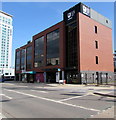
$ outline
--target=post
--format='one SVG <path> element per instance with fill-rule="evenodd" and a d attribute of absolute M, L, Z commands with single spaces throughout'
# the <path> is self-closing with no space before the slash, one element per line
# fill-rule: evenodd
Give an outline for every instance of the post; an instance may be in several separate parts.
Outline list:
<path fill-rule="evenodd" d="M 106 85 L 108 85 L 108 73 L 106 73 Z"/>
<path fill-rule="evenodd" d="M 102 85 L 102 71 L 100 74 L 100 82 Z"/>
<path fill-rule="evenodd" d="M 43 73 L 44 77 L 44 83 L 46 83 L 46 72 Z"/>
<path fill-rule="evenodd" d="M 86 83 L 85 83 L 87 86 L 87 73 L 85 73 L 85 79 Z"/>
<path fill-rule="evenodd" d="M 99 85 L 99 74 L 100 73 L 96 72 L 96 77 L 97 75 L 96 79 L 97 81 L 97 85 Z"/>
<path fill-rule="evenodd" d="M 64 71 L 62 71 L 62 80 L 66 79 L 64 77 Z"/>

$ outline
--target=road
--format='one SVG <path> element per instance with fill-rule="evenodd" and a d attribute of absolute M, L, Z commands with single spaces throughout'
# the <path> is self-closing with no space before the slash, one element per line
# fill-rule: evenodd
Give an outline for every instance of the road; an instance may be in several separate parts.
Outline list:
<path fill-rule="evenodd" d="M 112 107 L 113 106 L 115 101 L 113 97 L 106 97 L 93 94 L 94 91 L 97 91 L 106 93 L 110 93 L 114 92 L 112 87 L 99 87 L 95 88 L 95 87 L 76 86 L 58 85 L 54 86 L 49 84 L 45 84 L 21 83 L 0 83 L 2 85 L 1 94 L 0 92 L 2 106 L 1 111 L 2 109 L 2 115 L 6 117 L 7 118 L 90 118 Z"/>

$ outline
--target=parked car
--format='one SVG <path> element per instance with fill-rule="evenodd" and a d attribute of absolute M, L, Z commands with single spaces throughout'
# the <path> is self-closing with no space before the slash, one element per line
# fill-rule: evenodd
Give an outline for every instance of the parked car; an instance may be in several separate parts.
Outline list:
<path fill-rule="evenodd" d="M 0 79 L 0 82 L 4 82 L 4 79 Z"/>
<path fill-rule="evenodd" d="M 0 82 L 11 81 L 15 80 L 14 79 L 14 76 L 9 76 L 5 77 L 2 77 L 0 80 Z"/>

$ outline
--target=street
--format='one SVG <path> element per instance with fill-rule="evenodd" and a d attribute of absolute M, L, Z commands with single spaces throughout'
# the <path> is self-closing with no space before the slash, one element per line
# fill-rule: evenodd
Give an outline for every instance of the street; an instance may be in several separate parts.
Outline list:
<path fill-rule="evenodd" d="M 52 84 L 54 85 L 49 84 L 45 84 L 25 83 L 15 83 L 11 82 L 13 83 L 0 83 L 2 86 L 2 91 L 0 94 L 0 98 L 2 98 L 0 101 L 2 104 L 1 113 L 4 117 L 9 118 L 89 118 L 93 117 L 98 114 L 113 107 L 115 102 L 114 97 L 107 97 L 94 94 L 92 93 L 97 92 L 107 93 L 109 94 L 114 93 L 114 87 L 112 86 L 108 86 L 98 87 L 94 86 L 74 85 L 62 85 Z M 113 114 L 111 118 L 114 118 Z"/>

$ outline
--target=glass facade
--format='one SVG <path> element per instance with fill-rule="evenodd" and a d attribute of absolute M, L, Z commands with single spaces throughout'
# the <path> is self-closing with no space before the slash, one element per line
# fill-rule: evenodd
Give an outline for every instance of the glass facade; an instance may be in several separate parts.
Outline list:
<path fill-rule="evenodd" d="M 44 66 L 44 36 L 41 37 L 35 40 L 35 44 L 34 42 L 35 46 L 34 57 L 35 58 L 34 61 L 34 67 L 39 67 Z"/>
<path fill-rule="evenodd" d="M 25 70 L 26 69 L 25 66 L 25 57 L 26 53 L 25 55 L 26 51 L 27 50 L 23 49 L 21 51 L 21 70 Z"/>
<path fill-rule="evenodd" d="M 16 70 L 20 70 L 20 51 L 19 51 L 17 52 L 16 53 Z"/>
<path fill-rule="evenodd" d="M 59 29 L 56 30 L 47 34 L 47 65 L 59 65 L 59 40 L 60 38 L 59 33 Z"/>
<path fill-rule="evenodd" d="M 67 67 L 70 67 L 68 68 L 72 67 L 75 68 L 73 67 L 77 67 L 77 25 L 75 21 L 74 23 L 73 23 L 69 25 L 68 25 L 66 29 L 67 33 L 65 34 L 67 34 L 66 38 L 67 36 L 66 41 L 67 39 L 66 46 L 66 53 L 67 51 L 66 55 L 67 59 L 66 57 L 67 63 Z"/>
<path fill-rule="evenodd" d="M 26 52 L 27 50 L 26 59 L 26 64 L 27 62 L 26 66 L 27 64 L 26 68 L 28 69 L 31 69 L 32 67 L 32 46 L 28 47 L 27 46 Z"/>

